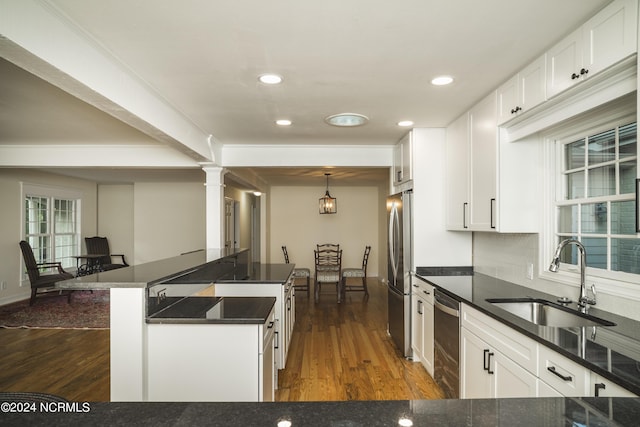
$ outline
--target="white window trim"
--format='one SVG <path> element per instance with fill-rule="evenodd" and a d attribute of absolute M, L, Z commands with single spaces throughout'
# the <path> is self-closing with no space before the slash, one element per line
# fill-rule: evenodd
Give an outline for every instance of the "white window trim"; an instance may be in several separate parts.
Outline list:
<path fill-rule="evenodd" d="M 25 239 L 25 216 L 24 201 L 27 196 L 36 196 L 50 198 L 52 197 L 60 199 L 70 199 L 77 200 L 76 212 L 77 218 L 77 246 L 81 248 L 82 223 L 81 219 L 82 215 L 82 202 L 84 194 L 80 191 L 72 189 L 60 187 L 46 186 L 38 184 L 33 184 L 24 182 L 20 182 L 21 192 L 20 205 L 20 233 L 21 239 Z M 24 278 L 22 262 L 20 268 L 19 277 L 21 277 L 21 287 L 29 280 Z"/>
<path fill-rule="evenodd" d="M 552 128 L 542 134 L 544 167 L 543 192 L 543 215 L 542 232 L 539 237 L 539 278 L 546 280 L 556 282 L 571 286 L 579 287 L 580 271 L 579 266 L 563 264 L 557 273 L 550 273 L 549 265 L 556 248 L 555 235 L 557 220 L 556 199 L 563 195 L 561 185 L 558 181 L 562 172 L 561 154 L 555 141 L 567 139 L 576 134 L 593 134 L 610 129 L 615 126 L 637 121 L 635 99 L 631 102 L 625 98 Z M 593 283 L 598 291 L 610 295 L 640 302 L 640 275 L 621 272 L 604 272 L 600 269 L 586 267 L 586 283 L 589 288 Z M 640 157 L 636 163 L 640 164 Z M 640 238 L 640 233 L 635 236 Z"/>

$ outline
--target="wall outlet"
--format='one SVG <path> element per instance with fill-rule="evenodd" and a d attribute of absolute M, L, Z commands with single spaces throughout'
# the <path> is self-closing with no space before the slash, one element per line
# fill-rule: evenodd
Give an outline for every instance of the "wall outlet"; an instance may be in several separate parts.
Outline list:
<path fill-rule="evenodd" d="M 533 263 L 527 263 L 526 279 L 533 280 L 534 272 Z"/>

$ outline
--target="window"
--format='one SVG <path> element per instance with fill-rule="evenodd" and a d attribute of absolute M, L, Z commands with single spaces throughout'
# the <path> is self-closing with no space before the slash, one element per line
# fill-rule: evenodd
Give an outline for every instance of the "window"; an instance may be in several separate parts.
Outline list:
<path fill-rule="evenodd" d="M 79 212 L 80 198 L 62 191 L 57 191 L 50 189 L 42 189 L 35 187 L 24 188 L 24 238 L 31 245 L 37 262 L 61 262 L 64 268 L 75 267 L 75 261 L 74 256 L 79 254 L 80 242 Z"/>
<path fill-rule="evenodd" d="M 636 123 L 624 123 L 616 126 L 558 141 L 558 153 L 561 159 L 560 188 L 556 192 L 556 244 L 561 240 L 568 238 L 580 240 L 587 250 L 587 267 L 600 270 L 602 274 L 615 272 L 640 274 L 640 241 L 636 232 L 636 210 L 635 206 L 638 148 Z M 568 246 L 562 254 L 561 262 L 577 265 L 579 256 L 576 246 Z"/>

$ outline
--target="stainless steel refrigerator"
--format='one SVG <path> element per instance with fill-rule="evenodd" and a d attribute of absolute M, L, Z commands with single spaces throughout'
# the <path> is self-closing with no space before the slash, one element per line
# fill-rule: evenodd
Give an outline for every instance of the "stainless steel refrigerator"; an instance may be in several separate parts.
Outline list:
<path fill-rule="evenodd" d="M 388 240 L 387 258 L 388 262 L 388 331 L 399 350 L 407 358 L 412 356 L 411 343 L 411 293 L 410 272 L 412 268 L 411 216 L 412 208 L 412 191 L 407 191 L 390 196 L 387 200 Z"/>

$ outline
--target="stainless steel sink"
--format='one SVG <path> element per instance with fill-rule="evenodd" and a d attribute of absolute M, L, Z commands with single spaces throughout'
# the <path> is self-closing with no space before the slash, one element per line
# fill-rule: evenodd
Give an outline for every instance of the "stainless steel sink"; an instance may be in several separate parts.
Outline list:
<path fill-rule="evenodd" d="M 565 327 L 600 326 L 615 326 L 615 323 L 587 314 L 574 310 L 547 300 L 531 298 L 496 298 L 485 300 L 497 307 L 534 324 L 542 326 Z"/>

